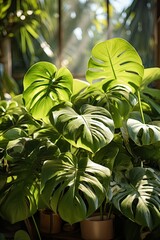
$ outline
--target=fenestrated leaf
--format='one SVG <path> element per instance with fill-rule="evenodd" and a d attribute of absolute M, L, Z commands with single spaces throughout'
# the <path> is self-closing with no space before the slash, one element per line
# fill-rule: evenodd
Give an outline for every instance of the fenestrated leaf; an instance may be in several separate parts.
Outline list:
<path fill-rule="evenodd" d="M 6 145 L 8 141 L 20 138 L 21 137 L 26 137 L 33 133 L 34 132 L 36 128 L 40 128 L 40 122 L 36 121 L 26 110 L 23 106 L 22 108 L 20 101 L 21 101 L 21 97 L 19 96 L 15 99 L 19 101 L 0 101 L 0 145 L 2 146 L 5 141 Z"/>
<path fill-rule="evenodd" d="M 136 120 L 136 119 L 129 118 L 127 121 L 127 127 L 129 135 L 130 138 L 138 145 L 147 145 L 155 143 L 159 141 L 160 141 L 160 127 L 155 125 L 147 124 L 142 123 L 140 120 Z"/>
<path fill-rule="evenodd" d="M 105 84 L 104 84 L 102 89 L 100 88 L 95 87 L 95 85 L 88 87 L 85 91 L 80 94 L 78 94 L 74 100 L 74 106 L 76 106 L 76 108 L 80 108 L 83 104 L 90 104 L 96 106 L 100 106 L 108 110 L 112 116 L 113 120 L 114 120 L 115 128 L 117 128 L 121 127 L 124 120 L 124 119 L 128 118 L 128 115 L 136 104 L 137 104 L 137 99 L 136 95 L 132 93 L 128 87 L 124 86 L 116 86 L 108 90 Z"/>
<path fill-rule="evenodd" d="M 68 69 L 64 68 L 59 68 L 61 69 L 57 70 L 56 66 L 48 62 L 40 62 L 35 64 L 29 69 L 25 75 L 23 83 L 24 85 L 24 90 L 23 94 L 24 102 L 26 107 L 36 119 L 44 118 L 52 107 L 62 101 L 69 101 L 72 93 L 72 90 L 73 78 L 71 74 Z"/>
<path fill-rule="evenodd" d="M 124 120 L 126 119 L 133 108 L 133 106 L 135 106 L 137 102 L 137 98 L 127 87 L 123 86 L 116 86 L 110 89 L 108 90 L 110 91 L 105 91 L 105 84 L 103 88 L 105 92 L 102 96 L 97 97 L 99 98 L 98 105 L 105 107 L 111 114 L 114 121 L 115 127 L 116 128 L 120 128 L 122 125 Z"/>
<path fill-rule="evenodd" d="M 91 82 L 98 81 L 96 80 L 102 81 L 102 84 L 107 83 L 109 88 L 122 84 L 123 85 L 127 85 L 134 92 L 138 88 L 139 88 L 142 80 L 144 68 L 143 68 L 141 59 L 136 51 L 130 43 L 123 39 L 119 38 L 115 38 L 99 43 L 92 48 L 92 55 L 89 61 L 88 65 L 88 69 L 86 75 L 88 81 Z"/>
<path fill-rule="evenodd" d="M 55 145 L 50 142 L 46 140 L 33 140 L 25 138 L 21 138 L 13 141 L 10 141 L 7 147 L 7 151 L 5 161 L 7 161 L 7 178 L 5 182 L 1 188 L 0 195 L 0 216 L 9 221 L 13 223 L 24 220 L 32 215 L 36 212 L 38 208 L 38 204 L 40 188 L 40 172 L 43 162 L 47 159 L 52 159 L 55 155 L 59 155 L 58 149 Z"/>
<path fill-rule="evenodd" d="M 60 155 L 60 157 L 54 160 L 45 162 L 42 171 L 42 197 L 44 196 L 45 200 L 49 202 L 49 205 L 54 211 L 59 213 L 62 218 L 66 221 L 70 223 L 78 222 L 85 218 L 95 211 L 100 205 L 105 198 L 106 193 L 109 183 L 110 173 L 109 169 L 93 162 L 85 155 L 82 153 L 75 156 L 68 152 L 68 153 Z"/>
<path fill-rule="evenodd" d="M 14 125 L 15 125 L 15 123 L 19 117 L 19 115 L 22 115 L 22 109 L 19 107 L 17 102 L 15 101 L 7 101 L 3 100 L 1 101 L 0 102 L 0 131 L 2 131 L 2 132 L 8 129 Z"/>
<path fill-rule="evenodd" d="M 134 167 L 136 168 L 131 169 L 128 176 L 126 176 L 126 180 L 123 178 L 121 182 L 119 182 L 119 190 L 113 198 L 113 202 L 116 208 L 122 212 L 126 216 L 133 221 L 137 223 L 142 226 L 147 226 L 151 230 L 160 224 L 160 179 L 154 170 L 150 169 L 147 169 L 139 167 Z"/>
<path fill-rule="evenodd" d="M 70 142 L 73 146 L 95 152 L 99 149 L 106 145 L 113 139 L 114 133 L 114 124 L 110 114 L 107 110 L 101 107 L 97 106 L 93 106 L 88 104 L 84 104 L 77 113 L 73 108 L 68 106 L 60 105 L 53 108 L 50 118 L 51 122 L 55 127 L 63 136 L 66 140 Z"/>

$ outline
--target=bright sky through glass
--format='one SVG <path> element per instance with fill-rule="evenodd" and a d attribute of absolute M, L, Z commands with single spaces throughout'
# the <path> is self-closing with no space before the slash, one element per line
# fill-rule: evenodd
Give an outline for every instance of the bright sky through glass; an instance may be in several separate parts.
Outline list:
<path fill-rule="evenodd" d="M 110 0 L 111 5 L 113 5 L 117 11 L 118 12 L 122 12 L 124 8 L 125 9 L 126 8 L 131 4 L 133 0 Z"/>

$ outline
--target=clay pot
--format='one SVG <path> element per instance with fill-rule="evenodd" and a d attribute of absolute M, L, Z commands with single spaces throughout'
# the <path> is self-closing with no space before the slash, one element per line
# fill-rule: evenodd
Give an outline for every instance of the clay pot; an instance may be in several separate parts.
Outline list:
<path fill-rule="evenodd" d="M 103 220 L 102 221 L 100 216 L 94 216 L 89 218 L 88 218 L 80 223 L 81 231 L 81 235 L 83 239 L 88 240 L 110 240 L 114 239 L 114 216 L 112 216 L 109 220 L 105 215 Z"/>
<path fill-rule="evenodd" d="M 40 230 L 43 234 L 44 233 L 50 234 L 59 233 L 61 230 L 62 221 L 59 215 L 57 214 L 56 214 L 50 210 L 41 210 L 40 213 Z"/>

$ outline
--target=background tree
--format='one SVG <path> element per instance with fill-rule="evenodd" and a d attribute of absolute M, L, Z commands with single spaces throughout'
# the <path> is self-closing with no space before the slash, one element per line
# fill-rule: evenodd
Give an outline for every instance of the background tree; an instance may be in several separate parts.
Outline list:
<path fill-rule="evenodd" d="M 1 97 L 3 98 L 4 93 L 17 93 L 17 88 L 14 82 L 11 78 L 12 74 L 12 57 L 11 52 L 12 54 L 11 43 L 11 38 L 15 40 L 13 41 L 14 45 L 14 48 L 16 48 L 17 52 L 20 50 L 22 59 L 29 64 L 32 64 L 35 60 L 35 51 L 34 44 L 35 40 L 39 42 L 39 46 L 44 46 L 45 41 L 44 38 L 43 33 L 48 31 L 49 33 L 51 24 L 49 16 L 45 10 L 45 2 L 39 0 L 33 1 L 25 0 L 27 1 L 17 0 L 4 0 L 0 2 L 0 53 L 1 75 L 0 73 L 1 79 Z"/>

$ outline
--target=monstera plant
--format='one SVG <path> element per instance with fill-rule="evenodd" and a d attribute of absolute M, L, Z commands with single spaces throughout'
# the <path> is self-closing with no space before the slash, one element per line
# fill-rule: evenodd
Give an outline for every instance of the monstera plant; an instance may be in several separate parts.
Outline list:
<path fill-rule="evenodd" d="M 160 79 L 160 68 L 145 69 L 140 57 L 134 48 L 126 40 L 119 38 L 114 38 L 97 44 L 92 50 L 87 69 L 85 81 L 75 79 L 67 68 L 63 67 L 59 69 L 50 62 L 39 62 L 35 64 L 27 71 L 23 82 L 24 90 L 22 95 L 23 103 L 21 107 L 28 118 L 28 122 L 23 119 L 16 128 L 18 136 L 10 138 L 8 132 L 16 129 L 12 126 L 1 130 L 1 140 L 3 152 L 3 163 L 7 164 L 7 168 L 3 167 L 5 178 L 1 187 L 1 194 L 5 192 L 0 201 L 0 216 L 9 219 L 13 222 L 24 219 L 35 213 L 39 206 L 38 200 L 42 199 L 46 206 L 59 213 L 62 218 L 71 224 L 82 220 L 90 215 L 106 201 L 111 201 L 116 209 L 132 221 L 151 230 L 160 225 L 160 164 L 159 157 L 160 135 L 160 90 L 154 88 L 154 82 Z M 18 212 L 15 203 L 21 194 L 23 205 Z"/>

